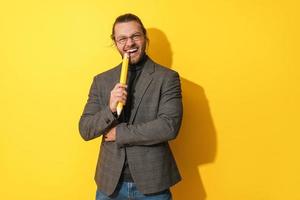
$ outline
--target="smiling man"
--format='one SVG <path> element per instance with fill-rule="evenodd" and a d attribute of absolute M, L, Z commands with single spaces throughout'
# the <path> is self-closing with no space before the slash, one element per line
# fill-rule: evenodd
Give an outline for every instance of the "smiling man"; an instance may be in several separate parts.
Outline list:
<path fill-rule="evenodd" d="M 154 62 L 145 52 L 148 41 L 146 29 L 139 18 L 132 14 L 125 14 L 118 17 L 113 24 L 111 37 L 122 58 L 126 53 L 129 57 L 129 63 L 128 80 L 126 86 L 119 83 L 121 64 L 94 77 L 89 96 L 79 123 L 80 135 L 87 141 L 102 136 L 101 149 L 97 165 L 95 179 L 97 186 L 96 200 L 168 200 L 173 199 L 169 188 L 181 180 L 176 163 L 169 146 L 168 141 L 176 138 L 181 124 L 182 116 L 182 101 L 180 81 L 178 73 Z M 122 102 L 125 106 L 120 116 L 117 115 L 117 102 Z"/>

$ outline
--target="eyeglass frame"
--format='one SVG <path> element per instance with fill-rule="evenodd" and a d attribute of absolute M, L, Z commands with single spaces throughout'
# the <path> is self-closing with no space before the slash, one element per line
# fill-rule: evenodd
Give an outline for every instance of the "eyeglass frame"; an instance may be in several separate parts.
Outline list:
<path fill-rule="evenodd" d="M 140 41 L 144 38 L 144 34 L 140 33 L 141 32 L 137 32 L 128 37 L 124 36 L 120 36 L 117 40 L 117 38 L 115 38 L 116 43 L 120 44 L 121 45 L 125 45 L 127 42 L 129 38 L 133 41 L 138 42 L 136 41 Z"/>

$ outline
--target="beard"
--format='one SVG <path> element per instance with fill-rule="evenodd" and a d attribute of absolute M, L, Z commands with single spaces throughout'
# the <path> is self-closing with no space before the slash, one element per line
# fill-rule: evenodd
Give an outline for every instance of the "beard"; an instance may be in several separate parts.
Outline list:
<path fill-rule="evenodd" d="M 128 47 L 124 50 L 122 49 L 118 49 L 118 50 L 122 57 L 123 57 L 126 52 L 129 52 L 129 63 L 130 65 L 134 65 L 140 62 L 146 53 L 145 51 L 146 49 L 146 42 L 144 42 L 139 45 L 136 44 L 131 46 L 132 47 Z"/>

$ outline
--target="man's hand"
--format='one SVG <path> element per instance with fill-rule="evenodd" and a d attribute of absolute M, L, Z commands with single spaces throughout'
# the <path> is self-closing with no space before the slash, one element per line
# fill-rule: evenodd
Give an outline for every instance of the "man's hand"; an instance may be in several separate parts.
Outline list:
<path fill-rule="evenodd" d="M 116 128 L 115 127 L 111 129 L 108 133 L 103 136 L 104 137 L 104 141 L 108 142 L 112 142 L 116 140 Z"/>
<path fill-rule="evenodd" d="M 125 105 L 127 96 L 127 92 L 126 91 L 127 85 L 124 85 L 120 83 L 117 83 L 111 92 L 110 96 L 109 105 L 110 108 L 112 112 L 116 112 L 117 110 L 117 106 L 118 102 L 124 103 L 122 104 Z"/>

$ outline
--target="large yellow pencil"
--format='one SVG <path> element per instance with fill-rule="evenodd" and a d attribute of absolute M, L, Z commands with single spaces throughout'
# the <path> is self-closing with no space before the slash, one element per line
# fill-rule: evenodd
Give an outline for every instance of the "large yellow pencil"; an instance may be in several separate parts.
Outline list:
<path fill-rule="evenodd" d="M 128 53 L 125 53 L 123 57 L 122 66 L 120 78 L 120 83 L 124 85 L 125 85 L 127 81 L 127 77 L 128 67 L 129 57 Z M 119 102 L 117 106 L 117 114 L 119 117 L 121 113 L 123 108 L 123 103 Z"/>

